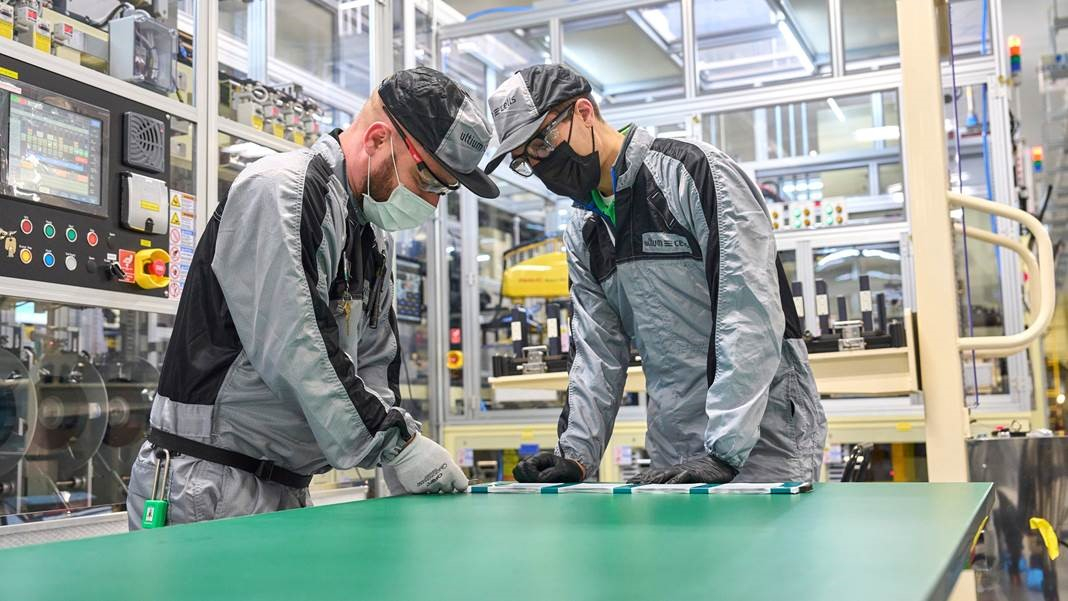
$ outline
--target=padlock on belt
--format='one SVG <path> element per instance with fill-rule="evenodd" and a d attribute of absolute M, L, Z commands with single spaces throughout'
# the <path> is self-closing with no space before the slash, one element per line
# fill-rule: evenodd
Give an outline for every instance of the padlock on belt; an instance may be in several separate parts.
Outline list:
<path fill-rule="evenodd" d="M 166 525 L 168 508 L 167 496 L 169 492 L 168 482 L 171 456 L 169 450 L 160 448 L 155 451 L 155 473 L 149 498 L 145 502 L 142 523 L 144 529 L 158 528 Z M 161 479 L 161 459 L 163 476 Z"/>

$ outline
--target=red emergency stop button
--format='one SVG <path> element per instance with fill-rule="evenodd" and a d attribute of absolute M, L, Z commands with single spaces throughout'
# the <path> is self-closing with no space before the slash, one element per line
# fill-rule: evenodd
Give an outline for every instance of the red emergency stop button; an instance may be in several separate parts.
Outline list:
<path fill-rule="evenodd" d="M 91 230 L 86 234 L 86 241 L 90 247 L 96 247 L 99 241 L 98 235 L 95 231 Z"/>
<path fill-rule="evenodd" d="M 150 273 L 158 277 L 163 277 L 167 275 L 167 262 L 158 259 L 151 261 L 150 266 Z"/>
<path fill-rule="evenodd" d="M 33 231 L 33 225 L 31 221 L 27 218 L 23 218 L 20 223 L 20 228 L 23 234 L 28 235 Z"/>

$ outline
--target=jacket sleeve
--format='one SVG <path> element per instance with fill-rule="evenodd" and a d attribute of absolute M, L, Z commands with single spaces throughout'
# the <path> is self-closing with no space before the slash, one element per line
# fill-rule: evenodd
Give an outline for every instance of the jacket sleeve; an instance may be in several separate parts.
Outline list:
<path fill-rule="evenodd" d="M 574 356 L 569 375 L 568 394 L 558 425 L 559 440 L 557 454 L 582 464 L 588 478 L 596 473 L 601 459 L 612 432 L 621 401 L 630 357 L 629 342 L 617 311 L 608 303 L 601 286 L 590 269 L 588 250 L 581 234 L 575 230 L 579 221 L 573 221 L 565 238 L 572 306 L 571 325 L 571 340 Z M 587 227 L 597 225 L 592 221 L 586 221 Z"/>
<path fill-rule="evenodd" d="M 708 422 L 705 435 L 706 450 L 737 468 L 745 462 L 759 437 L 759 428 L 767 405 L 770 386 L 779 366 L 785 322 L 780 295 L 776 261 L 777 255 L 773 231 L 760 193 L 736 163 L 718 151 L 707 147 L 704 159 L 691 173 L 696 194 L 691 194 L 695 214 L 703 214 L 708 230 L 704 259 L 712 306 L 713 328 L 708 347 L 708 387 L 705 406 Z"/>
<path fill-rule="evenodd" d="M 345 192 L 322 157 L 314 154 L 311 159 L 268 165 L 235 182 L 222 215 L 212 268 L 220 282 L 246 357 L 276 397 L 298 403 L 325 457 L 335 468 L 370 467 L 401 448 L 414 429 L 406 412 L 390 407 L 358 377 L 353 361 L 340 345 L 338 322 L 330 305 L 328 290 L 344 245 Z"/>

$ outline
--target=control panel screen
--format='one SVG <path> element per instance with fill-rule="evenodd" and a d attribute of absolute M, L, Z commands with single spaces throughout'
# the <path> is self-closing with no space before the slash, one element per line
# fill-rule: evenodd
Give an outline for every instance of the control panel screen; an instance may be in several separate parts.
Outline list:
<path fill-rule="evenodd" d="M 10 185 L 23 192 L 55 195 L 77 202 L 95 205 L 101 204 L 101 158 L 99 153 L 102 137 L 102 120 L 88 117 L 15 94 L 11 94 L 8 145 L 9 159 L 7 179 Z"/>
<path fill-rule="evenodd" d="M 395 275 L 395 284 L 397 308 L 397 316 L 400 321 L 421 322 L 423 315 L 423 268 L 421 262 L 398 256 L 396 264 L 397 268 Z"/>
<path fill-rule="evenodd" d="M 0 93 L 0 107 L 3 124 L 2 149 L 5 159 L 0 173 L 7 196 L 103 216 L 107 214 L 105 168 L 107 141 L 108 113 L 102 109 L 37 88 L 23 84 L 19 86 L 4 86 Z"/>

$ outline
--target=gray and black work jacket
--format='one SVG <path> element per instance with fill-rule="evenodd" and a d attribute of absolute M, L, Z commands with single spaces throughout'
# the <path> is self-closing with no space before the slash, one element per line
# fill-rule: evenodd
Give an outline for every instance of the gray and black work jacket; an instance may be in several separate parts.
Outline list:
<path fill-rule="evenodd" d="M 261 158 L 243 170 L 211 218 L 197 246 L 180 303 L 151 414 L 151 426 L 170 433 L 257 458 L 268 459 L 289 470 L 307 475 L 327 468 L 371 467 L 398 450 L 420 425 L 397 406 L 400 353 L 392 304 L 391 236 L 366 223 L 348 188 L 343 155 L 335 135 L 325 135 L 311 147 Z"/>
<path fill-rule="evenodd" d="M 807 475 L 818 468 L 826 427 L 787 279 L 777 256 L 773 231 L 760 193 L 735 162 L 711 145 L 694 141 L 653 138 L 647 131 L 631 126 L 615 166 L 615 224 L 592 204 L 576 208 L 564 235 L 571 282 L 573 363 L 569 375 L 568 398 L 559 422 L 557 453 L 580 462 L 590 471 L 597 468 L 610 437 L 622 397 L 632 341 L 641 355 L 648 397 L 646 447 L 656 468 L 709 453 L 741 469 L 763 435 L 775 434 L 761 460 L 776 469 L 762 469 L 753 478 L 790 474 Z"/>

